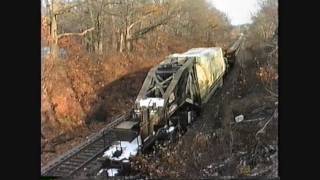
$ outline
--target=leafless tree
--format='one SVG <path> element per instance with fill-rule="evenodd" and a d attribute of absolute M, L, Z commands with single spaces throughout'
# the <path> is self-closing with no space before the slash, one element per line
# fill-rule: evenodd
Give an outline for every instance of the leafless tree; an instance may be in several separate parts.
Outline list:
<path fill-rule="evenodd" d="M 58 41 L 61 37 L 68 36 L 74 36 L 72 35 L 82 36 L 91 31 L 95 29 L 94 28 L 90 28 L 80 33 L 67 33 L 59 34 L 58 31 L 58 23 L 57 23 L 59 14 L 60 15 L 66 13 L 77 6 L 81 5 L 81 3 L 68 3 L 66 6 L 66 3 L 61 0 L 46 0 L 46 3 L 49 14 L 50 38 L 50 45 L 51 53 L 53 57 L 53 59 L 57 59 L 59 54 L 59 50 Z"/>
<path fill-rule="evenodd" d="M 179 36 L 187 40 L 207 43 L 209 45 L 221 40 L 226 36 L 231 29 L 230 23 L 224 14 L 208 4 L 205 0 L 75 0 L 71 1 L 61 0 L 43 0 L 44 7 L 43 14 L 47 18 L 50 25 L 50 45 L 52 49 L 52 53 L 56 58 L 58 54 L 58 42 L 60 38 L 67 36 L 83 36 L 83 42 L 89 51 L 102 55 L 110 51 L 116 50 L 119 52 L 129 52 L 133 51 L 135 42 L 137 42 L 141 39 L 148 40 L 147 42 L 159 41 L 158 33 L 163 32 L 175 36 Z"/>

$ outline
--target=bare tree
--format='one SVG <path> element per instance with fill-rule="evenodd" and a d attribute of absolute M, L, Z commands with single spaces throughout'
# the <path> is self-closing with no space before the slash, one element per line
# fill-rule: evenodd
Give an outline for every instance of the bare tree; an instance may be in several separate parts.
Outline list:
<path fill-rule="evenodd" d="M 159 26 L 166 24 L 170 18 L 170 14 L 167 13 L 167 8 L 165 4 L 159 3 L 150 3 L 146 4 L 143 2 L 136 2 L 135 4 L 133 0 L 126 0 L 121 4 L 120 9 L 120 14 L 117 16 L 120 23 L 118 31 L 119 33 L 119 52 L 130 51 L 132 50 L 132 45 L 133 41 L 143 37 L 144 35 L 153 30 Z"/>
<path fill-rule="evenodd" d="M 158 33 L 165 33 L 180 37 L 187 40 L 206 43 L 210 46 L 215 42 L 223 39 L 230 29 L 230 24 L 225 15 L 214 8 L 209 6 L 205 0 L 109 0 L 75 0 L 68 2 L 61 0 L 44 0 L 47 7 L 47 17 L 50 23 L 50 33 L 51 45 L 53 54 L 57 57 L 58 51 L 58 40 L 63 37 L 72 35 L 83 36 L 83 41 L 89 51 L 102 55 L 108 51 L 131 52 L 134 48 L 134 44 L 141 39 L 146 40 L 144 43 L 148 43 L 159 42 Z M 88 36 L 83 35 L 88 34 Z"/>
<path fill-rule="evenodd" d="M 53 59 L 57 59 L 59 55 L 59 49 L 58 42 L 59 38 L 66 36 L 71 36 L 73 35 L 82 36 L 91 31 L 95 28 L 91 28 L 86 30 L 81 33 L 70 33 L 58 34 L 58 23 L 57 25 L 58 15 L 60 15 L 66 13 L 77 6 L 81 5 L 80 3 L 64 5 L 66 4 L 61 0 L 46 0 L 46 4 L 49 12 L 50 35 L 50 45 L 51 53 L 53 57 Z"/>
<path fill-rule="evenodd" d="M 278 4 L 277 0 L 260 0 L 259 2 L 260 10 L 254 15 L 253 19 L 253 23 L 251 27 L 251 33 L 253 33 L 255 38 L 257 43 L 262 42 L 260 41 L 265 42 L 273 36 L 278 26 Z"/>

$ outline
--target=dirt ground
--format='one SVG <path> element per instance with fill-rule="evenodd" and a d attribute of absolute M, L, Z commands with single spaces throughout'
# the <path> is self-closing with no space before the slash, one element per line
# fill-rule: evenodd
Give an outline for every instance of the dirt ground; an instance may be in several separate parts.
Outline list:
<path fill-rule="evenodd" d="M 216 93 L 205 106 L 200 116 L 184 135 L 178 138 L 177 142 L 159 145 L 153 152 L 145 155 L 136 157 L 133 162 L 132 167 L 143 175 L 148 175 L 152 177 L 184 177 L 193 178 L 219 176 L 233 177 L 250 176 L 261 176 L 278 177 L 278 129 L 277 98 L 271 96 L 257 80 L 254 72 L 257 67 L 249 67 L 252 71 L 244 71 L 244 65 L 255 66 L 245 62 L 248 58 L 253 58 L 252 53 L 242 50 L 239 55 L 237 62 L 232 70 L 224 80 L 224 86 L 219 90 Z M 234 118 L 240 114 L 244 115 L 244 120 L 238 123 L 236 123 Z"/>

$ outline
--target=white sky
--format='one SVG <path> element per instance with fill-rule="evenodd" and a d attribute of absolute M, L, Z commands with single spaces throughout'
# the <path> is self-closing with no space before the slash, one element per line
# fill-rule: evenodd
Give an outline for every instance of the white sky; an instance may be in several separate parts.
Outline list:
<path fill-rule="evenodd" d="M 227 15 L 230 19 L 232 25 L 238 25 L 247 23 L 251 23 L 251 13 L 257 12 L 258 8 L 257 2 L 260 0 L 208 0 L 208 2 L 212 3 L 216 8 L 223 12 L 227 14 Z"/>

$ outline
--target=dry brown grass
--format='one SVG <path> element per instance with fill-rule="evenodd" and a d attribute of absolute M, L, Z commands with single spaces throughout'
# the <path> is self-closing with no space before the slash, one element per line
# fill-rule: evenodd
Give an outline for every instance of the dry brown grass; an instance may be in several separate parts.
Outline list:
<path fill-rule="evenodd" d="M 134 52 L 129 54 L 111 54 L 99 59 L 95 56 L 85 51 L 79 39 L 73 38 L 64 38 L 59 41 L 59 46 L 67 50 L 69 54 L 65 60 L 52 59 L 49 57 L 44 61 L 42 83 L 43 88 L 42 97 L 42 125 L 43 133 L 46 138 L 51 139 L 61 134 L 70 132 L 75 128 L 81 127 L 95 118 L 95 114 L 99 111 L 106 111 L 102 114 L 108 114 L 107 117 L 120 113 L 129 108 L 138 92 L 146 74 L 150 68 L 161 61 L 167 55 L 173 51 L 182 51 L 187 49 L 187 47 L 181 47 L 183 45 L 173 44 L 174 47 L 180 47 L 171 49 L 167 47 L 160 47 L 159 54 L 146 53 L 145 48 L 147 47 L 137 44 L 138 49 Z M 102 120 L 107 120 L 104 115 Z M 130 81 L 125 80 L 127 77 Z"/>

